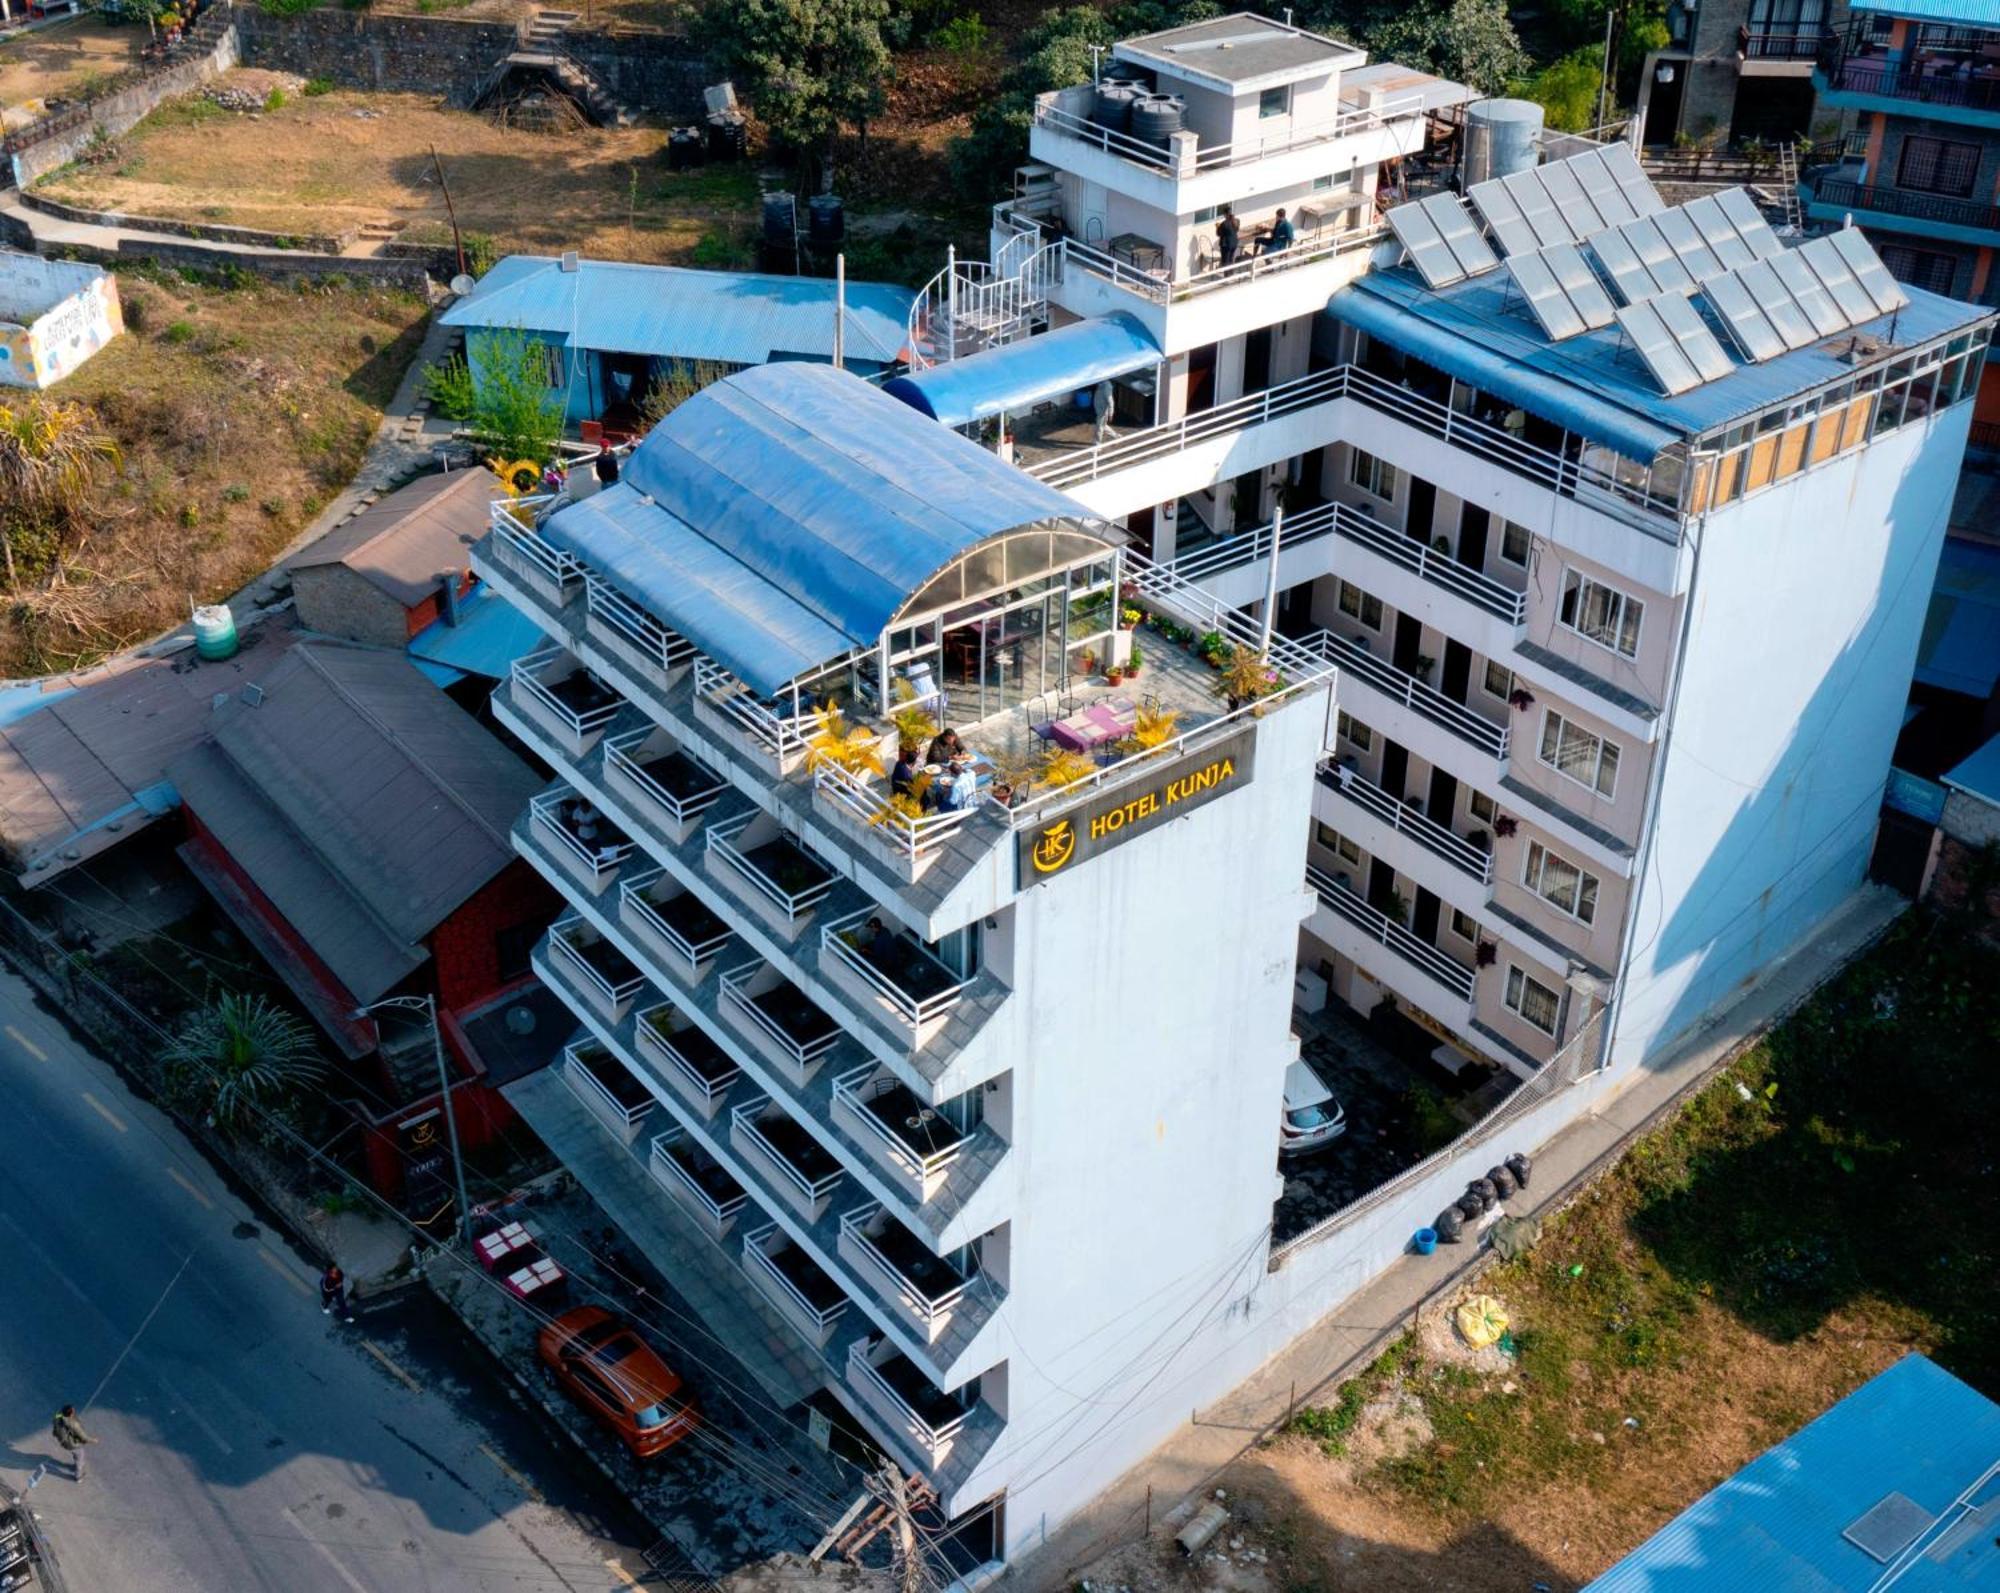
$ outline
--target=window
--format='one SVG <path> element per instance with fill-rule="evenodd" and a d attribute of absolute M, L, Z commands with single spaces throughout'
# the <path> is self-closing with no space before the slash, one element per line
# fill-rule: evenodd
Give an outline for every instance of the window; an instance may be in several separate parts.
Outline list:
<path fill-rule="evenodd" d="M 1291 91 L 1289 85 L 1262 90 L 1259 101 L 1259 119 L 1268 119 L 1287 115 L 1290 110 Z"/>
<path fill-rule="evenodd" d="M 1545 710 L 1539 752 L 1541 761 L 1571 779 L 1608 798 L 1613 795 L 1619 759 L 1619 746 L 1584 729 L 1552 710 Z"/>
<path fill-rule="evenodd" d="M 1884 244 L 1879 253 L 1885 266 L 1896 279 L 1906 284 L 1944 295 L 1951 295 L 1956 273 L 1956 259 L 1950 254 L 1920 249 L 1900 244 Z"/>
<path fill-rule="evenodd" d="M 1491 797 L 1474 789 L 1469 795 L 1468 807 L 1472 817 L 1480 823 L 1491 826 L 1497 815 L 1497 805 Z"/>
<path fill-rule="evenodd" d="M 1215 222 L 1219 219 L 1220 207 L 1216 205 L 1210 205 L 1197 210 L 1194 215 L 1194 224 L 1198 226 Z"/>
<path fill-rule="evenodd" d="M 1471 943 L 1476 943 L 1478 936 L 1477 926 L 1469 915 L 1460 910 L 1453 908 L 1450 918 L 1450 929 L 1453 934 Z"/>
<path fill-rule="evenodd" d="M 1537 842 L 1530 842 L 1525 853 L 1523 883 L 1546 901 L 1568 915 L 1586 924 L 1593 923 L 1599 886 L 1599 880 Z"/>
<path fill-rule="evenodd" d="M 1516 965 L 1508 966 L 1505 994 L 1505 1005 L 1535 1028 L 1553 1037 L 1557 1031 L 1560 1003 L 1557 993 L 1528 975 Z"/>
<path fill-rule="evenodd" d="M 545 379 L 548 386 L 559 388 L 565 386 L 567 381 L 563 347 L 541 340 L 531 340 L 531 351 L 524 359 L 533 359 L 537 352 L 544 364 Z"/>
<path fill-rule="evenodd" d="M 1526 528 L 1511 522 L 1505 522 L 1500 549 L 1501 559 L 1521 567 L 1527 565 L 1530 549 L 1530 534 Z"/>
<path fill-rule="evenodd" d="M 1366 753 L 1372 751 L 1372 729 L 1352 719 L 1344 710 L 1338 714 L 1338 732 L 1340 737 L 1346 740 L 1362 752 Z"/>
<path fill-rule="evenodd" d="M 1396 494 L 1396 470 L 1391 466 L 1362 450 L 1356 449 L 1350 451 L 1349 470 L 1351 482 L 1362 490 L 1380 499 L 1393 502 Z"/>
<path fill-rule="evenodd" d="M 1898 165 L 1897 187 L 1953 197 L 1969 197 L 1973 192 L 1981 152 L 1979 144 L 1908 135 L 1904 140 Z"/>
<path fill-rule="evenodd" d="M 1338 604 L 1341 612 L 1358 620 L 1369 629 L 1380 631 L 1384 623 L 1383 606 L 1380 599 L 1343 580 L 1339 583 Z"/>
<path fill-rule="evenodd" d="M 1587 638 L 1626 657 L 1636 657 L 1643 605 L 1622 593 L 1574 570 L 1566 570 L 1560 606 L 1560 623 Z"/>
<path fill-rule="evenodd" d="M 1513 673 L 1495 660 L 1486 660 L 1482 684 L 1486 693 L 1505 701 L 1510 696 L 1513 686 Z"/>
<path fill-rule="evenodd" d="M 1315 837 L 1319 845 L 1335 854 L 1348 863 L 1358 865 L 1361 859 L 1361 851 L 1357 843 L 1347 838 L 1324 823 L 1315 821 Z"/>

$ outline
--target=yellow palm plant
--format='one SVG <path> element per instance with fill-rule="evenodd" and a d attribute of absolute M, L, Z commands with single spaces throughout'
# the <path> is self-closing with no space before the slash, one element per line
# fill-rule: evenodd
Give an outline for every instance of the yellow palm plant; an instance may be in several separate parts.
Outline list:
<path fill-rule="evenodd" d="M 1097 763 L 1087 754 L 1067 749 L 1052 748 L 1042 763 L 1038 777 L 1040 782 L 1058 790 L 1088 778 L 1097 772 Z"/>
<path fill-rule="evenodd" d="M 815 772 L 831 767 L 864 779 L 880 775 L 879 739 L 876 733 L 866 728 L 852 725 L 838 707 L 822 706 L 814 710 L 815 727 L 806 744 L 805 761 L 808 771 Z"/>
<path fill-rule="evenodd" d="M 1138 711 L 1131 739 L 1141 751 L 1156 750 L 1171 741 L 1177 733 L 1178 714 L 1175 710 L 1154 706 L 1142 706 Z"/>

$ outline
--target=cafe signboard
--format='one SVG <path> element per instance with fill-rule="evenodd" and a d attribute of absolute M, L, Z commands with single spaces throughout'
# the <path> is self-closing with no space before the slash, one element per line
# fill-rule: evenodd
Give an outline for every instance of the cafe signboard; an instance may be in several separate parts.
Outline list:
<path fill-rule="evenodd" d="M 1143 779 L 1121 781 L 1114 789 L 1022 830 L 1017 837 L 1018 885 L 1022 888 L 1067 874 L 1082 862 L 1181 817 L 1248 782 L 1254 769 L 1255 729 L 1243 729 L 1223 741 L 1150 770 Z"/>

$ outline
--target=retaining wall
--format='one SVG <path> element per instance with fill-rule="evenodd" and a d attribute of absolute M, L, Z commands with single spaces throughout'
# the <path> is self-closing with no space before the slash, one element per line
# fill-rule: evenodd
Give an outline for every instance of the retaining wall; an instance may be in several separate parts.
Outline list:
<path fill-rule="evenodd" d="M 270 249 L 303 250 L 335 255 L 353 243 L 356 233 L 287 235 L 254 229 L 131 215 L 119 212 L 92 210 L 65 204 L 29 191 L 19 196 L 21 205 L 66 221 Z"/>

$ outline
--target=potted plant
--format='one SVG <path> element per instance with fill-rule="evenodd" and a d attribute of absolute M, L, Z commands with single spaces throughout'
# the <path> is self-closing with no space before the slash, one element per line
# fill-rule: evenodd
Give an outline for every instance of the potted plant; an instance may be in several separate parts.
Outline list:
<path fill-rule="evenodd" d="M 1143 663 L 1143 651 L 1139 644 L 1135 641 L 1132 646 L 1125 668 L 1125 672 L 1128 678 L 1135 677 L 1139 674 Z"/>
<path fill-rule="evenodd" d="M 1407 925 L 1411 909 L 1409 901 L 1398 892 L 1392 891 L 1389 896 L 1388 905 L 1384 910 L 1390 918 L 1400 925 Z"/>
<path fill-rule="evenodd" d="M 1441 533 L 1434 537 L 1432 545 L 1433 551 L 1443 555 L 1450 556 L 1452 552 L 1451 544 L 1449 538 Z"/>
<path fill-rule="evenodd" d="M 1497 953 L 1494 943 L 1482 940 L 1476 945 L 1475 956 L 1475 965 L 1480 968 L 1485 968 L 1493 965 L 1496 959 Z"/>
<path fill-rule="evenodd" d="M 1508 700 L 1511 706 L 1517 710 L 1524 711 L 1533 705 L 1535 698 L 1526 688 L 1517 685 L 1510 691 Z"/>
<path fill-rule="evenodd" d="M 1143 611 L 1136 605 L 1128 603 L 1121 606 L 1119 617 L 1119 628 L 1128 632 L 1136 629 L 1143 617 Z"/>
<path fill-rule="evenodd" d="M 1497 836 L 1504 838 L 1512 837 L 1518 831 L 1518 821 L 1510 815 L 1498 814 L 1494 821 L 1494 830 Z"/>
<path fill-rule="evenodd" d="M 1419 654 L 1414 661 L 1414 667 L 1413 672 L 1416 677 L 1427 682 L 1431 672 L 1435 666 L 1436 660 L 1430 656 Z"/>
<path fill-rule="evenodd" d="M 1114 664 L 1107 669 L 1105 677 L 1109 684 L 1115 686 L 1121 684 L 1125 677 L 1125 670 L 1120 666 Z"/>
<path fill-rule="evenodd" d="M 1269 663 L 1261 652 L 1245 646 L 1232 649 L 1221 669 L 1221 677 L 1215 685 L 1216 694 L 1224 698 L 1233 712 L 1247 704 L 1252 705 L 1253 715 L 1261 715 L 1263 709 L 1257 705 L 1259 699 L 1281 688 L 1284 683 L 1281 674 Z"/>
<path fill-rule="evenodd" d="M 1210 667 L 1219 670 L 1229 649 L 1228 643 L 1219 631 L 1211 630 L 1202 634 L 1195 644 L 1195 653 Z"/>
<path fill-rule="evenodd" d="M 1471 830 L 1465 837 L 1466 841 L 1478 851 L 1491 853 L 1491 837 L 1484 828 Z"/>
<path fill-rule="evenodd" d="M 1079 666 L 1083 674 L 1087 676 L 1093 675 L 1097 672 L 1098 660 L 1098 655 L 1093 649 L 1085 648 L 1079 655 Z"/>

